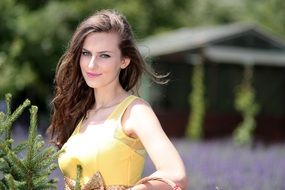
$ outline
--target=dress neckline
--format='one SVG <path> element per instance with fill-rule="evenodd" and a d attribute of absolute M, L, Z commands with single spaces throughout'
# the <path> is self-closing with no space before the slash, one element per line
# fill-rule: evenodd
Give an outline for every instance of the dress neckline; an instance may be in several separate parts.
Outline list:
<path fill-rule="evenodd" d="M 119 110 L 122 105 L 132 97 L 135 95 L 129 95 L 123 99 L 120 103 L 118 103 L 108 116 L 104 122 L 103 121 L 102 126 L 108 121 L 114 118 L 115 114 L 116 114 L 117 110 Z M 72 135 L 72 136 L 78 134 L 80 134 L 80 129 L 81 131 L 83 120 L 84 122 L 84 117 L 83 117 L 78 124 Z"/>

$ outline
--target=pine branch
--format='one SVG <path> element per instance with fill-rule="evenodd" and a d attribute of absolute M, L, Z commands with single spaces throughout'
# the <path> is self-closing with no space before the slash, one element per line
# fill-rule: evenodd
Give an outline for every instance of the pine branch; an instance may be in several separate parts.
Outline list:
<path fill-rule="evenodd" d="M 36 138 L 37 122 L 36 116 L 37 114 L 38 108 L 36 106 L 32 106 L 30 109 L 30 115 L 31 113 L 30 120 L 30 124 L 28 140 L 28 151 L 26 159 L 28 160 L 32 160 L 34 153 L 34 146 Z"/>
<path fill-rule="evenodd" d="M 10 166 L 14 165 L 16 167 L 12 167 L 17 170 L 16 172 L 21 176 L 25 176 L 26 172 L 27 174 L 27 169 L 23 163 L 22 163 L 20 159 L 19 160 L 16 154 L 15 156 L 15 153 L 11 151 L 7 145 L 3 143 L 1 143 L 0 146 L 0 150 L 2 150 L 6 155 L 6 159 L 5 159 L 10 165 Z"/>
<path fill-rule="evenodd" d="M 81 165 L 77 165 L 77 170 L 76 175 L 77 173 L 76 177 L 76 181 L 75 188 L 74 190 L 81 190 L 80 180 L 81 178 L 82 173 L 82 169 Z"/>
<path fill-rule="evenodd" d="M 55 147 L 46 147 L 43 139 L 41 135 L 37 135 L 37 106 L 31 106 L 30 111 L 30 125 L 28 139 L 27 141 L 22 142 L 14 148 L 12 148 L 13 139 L 11 139 L 12 125 L 16 119 L 20 116 L 25 108 L 30 105 L 30 101 L 28 99 L 11 114 L 11 95 L 6 95 L 7 113 L 0 112 L 0 177 L 4 176 L 0 181 L 0 190 L 33 190 L 52 189 L 56 189 L 57 180 L 48 178 L 57 165 L 54 161 L 59 155 L 61 151 L 56 151 Z M 26 153 L 24 158 L 17 156 L 22 152 Z M 5 135 L 2 141 L 3 134 Z"/>
<path fill-rule="evenodd" d="M 31 103 L 30 100 L 26 99 L 23 103 L 23 104 L 18 107 L 13 113 L 10 117 L 9 120 L 9 122 L 13 123 L 13 121 L 14 123 L 16 119 L 21 115 L 24 110 L 24 108 L 28 107 Z"/>
<path fill-rule="evenodd" d="M 25 161 L 26 164 L 28 169 L 28 172 L 26 176 L 27 186 L 28 189 L 34 189 L 34 183 L 36 183 L 40 178 L 33 180 L 35 167 L 34 163 L 32 161 L 35 155 L 35 149 L 34 149 L 36 137 L 37 124 L 37 120 L 36 118 L 38 109 L 36 106 L 32 106 L 30 109 L 30 124 L 28 140 L 28 150 L 27 155 Z M 45 179 L 45 176 L 44 177 Z"/>
<path fill-rule="evenodd" d="M 11 139 L 12 129 L 12 125 L 15 121 L 22 113 L 26 107 L 30 105 L 31 102 L 28 99 L 24 101 L 24 103 L 17 108 L 13 113 L 11 116 L 11 112 L 10 108 L 11 100 L 11 95 L 10 97 L 9 94 L 6 97 L 7 110 L 6 118 L 2 124 L 1 129 L 0 127 L 0 132 L 1 134 L 4 130 L 5 132 L 5 139 Z M 11 145 L 8 146 L 11 148 Z"/>
<path fill-rule="evenodd" d="M 34 147 L 35 145 L 34 149 L 36 150 L 40 150 L 44 147 L 45 143 L 44 140 L 41 135 L 37 135 L 35 139 L 35 142 Z M 53 150 L 53 147 L 49 147 L 52 148 Z"/>
<path fill-rule="evenodd" d="M 5 160 L 4 158 L 0 158 L 0 171 L 4 171 L 2 172 L 5 173 L 9 172 L 10 167 L 9 166 L 9 165 Z"/>
<path fill-rule="evenodd" d="M 7 108 L 6 113 L 7 116 L 11 115 L 11 105 L 12 95 L 9 93 L 5 95 L 6 101 L 6 110 Z"/>
<path fill-rule="evenodd" d="M 47 183 L 37 186 L 37 188 L 35 189 L 39 190 L 52 189 L 56 189 L 56 185 L 55 185 L 58 181 L 54 179 L 49 180 Z"/>
<path fill-rule="evenodd" d="M 7 139 L 11 139 L 12 131 L 12 125 L 15 120 L 20 116 L 26 107 L 30 105 L 31 102 L 29 100 L 25 100 L 23 104 L 18 107 L 13 113 L 11 116 L 11 100 L 12 96 L 11 94 L 7 94 L 6 97 L 6 101 L 7 113 L 3 115 L 3 112 L 1 112 L 1 117 L 0 115 L 1 120 L 0 129 L 0 134 L 4 133 L 6 141 Z M 11 148 L 11 144 L 8 144 L 8 147 Z"/>
<path fill-rule="evenodd" d="M 44 175 L 47 176 L 51 175 L 51 174 L 53 171 L 54 170 L 59 166 L 55 163 L 53 163 L 51 164 L 44 169 L 42 169 L 42 170 L 37 172 L 36 174 L 40 176 Z"/>
<path fill-rule="evenodd" d="M 5 178 L 8 184 L 9 188 L 9 190 L 17 190 L 16 185 L 13 178 L 11 174 L 9 174 L 5 176 Z"/>
<path fill-rule="evenodd" d="M 49 181 L 47 177 L 46 179 L 46 176 L 42 175 L 43 176 L 36 177 L 33 181 L 34 184 L 45 184 Z"/>
<path fill-rule="evenodd" d="M 45 158 L 40 160 L 33 161 L 34 163 L 34 175 L 43 175 L 43 173 L 49 174 L 53 172 L 52 171 L 57 167 L 57 164 L 56 164 L 52 161 L 56 159 L 53 157 L 49 157 L 49 156 Z"/>
<path fill-rule="evenodd" d="M 14 151 L 16 155 L 17 154 L 24 150 L 27 146 L 27 142 L 23 142 L 19 144 L 14 148 L 13 149 L 13 153 Z"/>
<path fill-rule="evenodd" d="M 1 128 L 3 121 L 4 123 L 5 118 L 5 114 L 2 112 L 0 112 L 0 129 L 2 129 L 2 126 Z"/>
<path fill-rule="evenodd" d="M 53 148 L 54 147 L 49 147 L 45 149 L 41 151 L 40 151 L 35 155 L 34 156 L 32 160 L 31 161 L 34 166 L 35 164 L 35 167 L 42 167 L 40 166 L 46 167 L 46 165 L 50 165 L 49 164 L 53 159 L 54 161 L 54 157 L 52 156 L 55 152 Z"/>
<path fill-rule="evenodd" d="M 1 181 L 0 182 L 0 189 L 3 190 L 7 190 L 8 189 L 5 184 Z"/>

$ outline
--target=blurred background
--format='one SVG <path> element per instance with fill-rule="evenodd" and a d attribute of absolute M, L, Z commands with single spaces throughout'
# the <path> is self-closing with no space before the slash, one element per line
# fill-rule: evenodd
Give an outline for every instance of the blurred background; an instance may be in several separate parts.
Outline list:
<path fill-rule="evenodd" d="M 285 14 L 285 0 L 279 0 L 123 0 L 112 0 L 106 1 L 90 0 L 0 0 L 0 110 L 4 110 L 4 95 L 8 92 L 13 93 L 13 104 L 15 108 L 27 98 L 39 107 L 39 132 L 44 135 L 49 123 L 54 88 L 53 79 L 57 62 L 65 50 L 75 28 L 82 20 L 97 10 L 105 8 L 113 8 L 122 12 L 127 18 L 132 26 L 140 49 L 149 64 L 153 66 L 158 73 L 164 74 L 169 73 L 170 82 L 166 85 L 158 86 L 145 77 L 139 94 L 151 103 L 165 131 L 177 147 L 185 163 L 190 184 L 188 189 L 276 189 L 285 189 Z M 17 122 L 14 128 L 14 135 L 17 142 L 25 138 L 29 117 L 27 112 Z M 153 172 L 154 168 L 149 159 L 146 164 L 145 175 Z M 58 190 L 62 188 L 62 177 L 58 170 L 53 174 L 60 179 Z"/>

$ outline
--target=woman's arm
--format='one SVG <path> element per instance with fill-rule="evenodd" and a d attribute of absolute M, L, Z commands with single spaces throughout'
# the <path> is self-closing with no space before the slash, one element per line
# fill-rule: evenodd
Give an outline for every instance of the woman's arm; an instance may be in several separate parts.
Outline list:
<path fill-rule="evenodd" d="M 150 177 L 159 177 L 168 179 L 172 181 L 176 184 L 183 189 L 185 189 L 187 182 L 185 170 L 183 162 L 174 146 L 164 132 L 155 114 L 150 106 L 146 102 L 141 99 L 137 99 L 130 105 L 123 117 L 122 122 L 124 132 L 130 136 L 139 138 L 143 144 L 147 152 L 154 164 L 157 171 L 153 173 Z M 138 185 L 132 188 L 133 190 L 156 189 L 171 189 L 168 185 L 162 182 L 158 181 L 150 181 L 144 184 Z"/>

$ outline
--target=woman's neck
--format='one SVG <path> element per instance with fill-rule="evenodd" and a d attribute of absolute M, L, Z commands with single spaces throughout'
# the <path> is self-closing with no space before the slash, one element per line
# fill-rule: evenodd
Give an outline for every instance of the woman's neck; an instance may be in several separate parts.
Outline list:
<path fill-rule="evenodd" d="M 107 107 L 110 107 L 122 101 L 128 94 L 121 86 L 118 86 L 118 87 L 110 89 L 94 89 L 95 103 L 94 107 L 92 108 L 95 109 L 95 110 Z"/>

